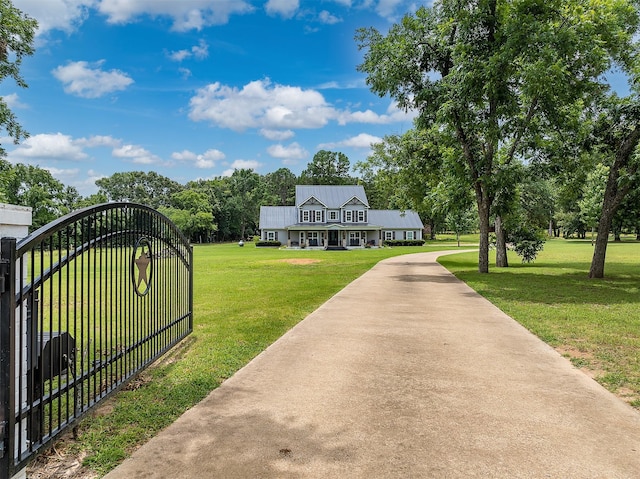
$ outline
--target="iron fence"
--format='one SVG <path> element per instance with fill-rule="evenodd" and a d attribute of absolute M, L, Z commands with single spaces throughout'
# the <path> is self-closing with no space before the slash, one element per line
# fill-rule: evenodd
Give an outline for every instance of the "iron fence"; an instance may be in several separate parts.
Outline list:
<path fill-rule="evenodd" d="M 192 247 L 171 221 L 151 208 L 129 203 L 111 203 L 87 208 L 61 218 L 38 230 L 18 243 L 13 239 L 2 238 L 0 266 L 0 428 L 0 477 L 8 477 L 20 470 L 44 447 L 101 401 L 115 391 L 190 333 L 193 328 L 193 296 Z"/>

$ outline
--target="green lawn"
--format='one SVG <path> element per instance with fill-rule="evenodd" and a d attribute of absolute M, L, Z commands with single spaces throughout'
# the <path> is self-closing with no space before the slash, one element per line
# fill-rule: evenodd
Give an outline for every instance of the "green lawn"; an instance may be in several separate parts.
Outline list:
<path fill-rule="evenodd" d="M 477 274 L 477 254 L 465 254 L 443 257 L 440 262 L 482 295 L 542 339 L 560 351 L 577 366 L 582 368 L 611 391 L 619 395 L 636 407 L 640 407 L 640 242 L 609 243 L 604 280 L 591 280 L 587 278 L 593 249 L 589 241 L 574 241 L 554 240 L 547 243 L 535 263 L 522 265 L 515 255 L 509 257 L 510 268 L 492 268 L 489 275 Z"/>
<path fill-rule="evenodd" d="M 124 390 L 79 426 L 78 440 L 56 445 L 58 452 L 85 457 L 84 464 L 100 474 L 108 472 L 138 445 L 156 434 L 330 297 L 382 259 L 395 255 L 444 249 L 455 249 L 455 237 L 439 237 L 438 241 L 424 247 L 385 248 L 341 252 L 256 248 L 251 243 L 240 249 L 236 244 L 195 246 L 194 251 L 195 272 L 194 333 Z M 549 241 L 535 263 L 523 266 L 515 255 L 510 258 L 512 268 L 492 269 L 489 275 L 477 274 L 477 252 L 443 257 L 441 262 L 477 290 L 540 337 L 567 354 L 577 366 L 591 368 L 602 383 L 640 408 L 640 268 L 640 243 L 610 244 L 605 280 L 588 280 L 587 276 L 592 249 L 590 242 Z M 474 237 L 464 237 L 463 244 L 474 243 Z"/>

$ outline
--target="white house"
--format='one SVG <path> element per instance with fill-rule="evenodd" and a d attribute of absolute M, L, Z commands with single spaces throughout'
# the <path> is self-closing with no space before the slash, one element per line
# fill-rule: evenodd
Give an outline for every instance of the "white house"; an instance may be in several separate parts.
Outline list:
<path fill-rule="evenodd" d="M 261 206 L 259 225 L 261 240 L 268 241 L 277 241 L 290 247 L 330 248 L 349 248 L 370 246 L 380 246 L 384 240 L 422 240 L 423 225 L 416 211 L 376 210 L 370 209 L 364 187 L 358 186 L 298 185 L 296 189 L 296 206 Z"/>

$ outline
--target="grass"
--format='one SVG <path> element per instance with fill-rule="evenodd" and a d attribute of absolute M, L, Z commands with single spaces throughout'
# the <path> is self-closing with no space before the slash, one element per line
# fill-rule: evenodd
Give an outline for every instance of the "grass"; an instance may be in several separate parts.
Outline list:
<path fill-rule="evenodd" d="M 422 248 L 404 247 L 331 252 L 325 251 L 255 248 L 252 244 L 240 249 L 236 244 L 195 246 L 194 251 L 194 332 L 179 346 L 170 352 L 126 389 L 120 392 L 95 414 L 80 423 L 76 441 L 66 441 L 67 453 L 85 457 L 84 465 L 101 475 L 109 471 L 130 454 L 133 449 L 150 438 L 199 401 L 283 334 L 337 292 L 382 259 L 402 254 L 441 249 L 456 249 L 454 244 L 443 242 Z"/>
<path fill-rule="evenodd" d="M 479 293 L 571 360 L 575 366 L 585 370 L 604 386 L 640 409 L 640 271 L 637 266 L 640 255 L 640 242 L 609 243 L 604 280 L 592 280 L 587 278 L 593 250 L 589 241 L 574 241 L 554 240 L 547 242 L 535 263 L 522 265 L 515 255 L 509 258 L 511 266 L 505 269 L 494 267 L 488 275 L 477 274 L 477 253 L 442 257 L 440 262 Z"/>

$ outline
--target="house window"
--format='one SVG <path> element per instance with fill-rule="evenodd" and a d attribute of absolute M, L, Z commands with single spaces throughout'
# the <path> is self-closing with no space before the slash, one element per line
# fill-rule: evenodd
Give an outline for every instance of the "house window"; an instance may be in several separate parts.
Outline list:
<path fill-rule="evenodd" d="M 268 231 L 267 234 L 267 240 L 270 241 L 277 241 L 278 239 L 278 233 L 275 231 Z"/>
<path fill-rule="evenodd" d="M 415 239 L 414 235 L 414 231 L 407 231 L 406 234 L 406 239 L 409 240 L 413 240 Z"/>
<path fill-rule="evenodd" d="M 301 222 L 310 222 L 310 213 L 308 210 L 304 210 L 301 212 L 302 216 Z"/>
<path fill-rule="evenodd" d="M 385 231 L 384 234 L 384 239 L 387 240 L 393 240 L 393 231 Z"/>
<path fill-rule="evenodd" d="M 366 218 L 366 210 L 359 210 L 358 213 L 358 222 L 364 223 L 367 221 Z"/>
<path fill-rule="evenodd" d="M 315 216 L 314 221 L 318 223 L 323 222 L 323 211 L 321 210 L 315 210 Z"/>
<path fill-rule="evenodd" d="M 346 210 L 345 213 L 345 221 L 346 223 L 350 223 L 353 222 L 353 211 L 351 210 Z"/>
<path fill-rule="evenodd" d="M 338 221 L 338 212 L 336 211 L 329 211 L 329 221 Z"/>

